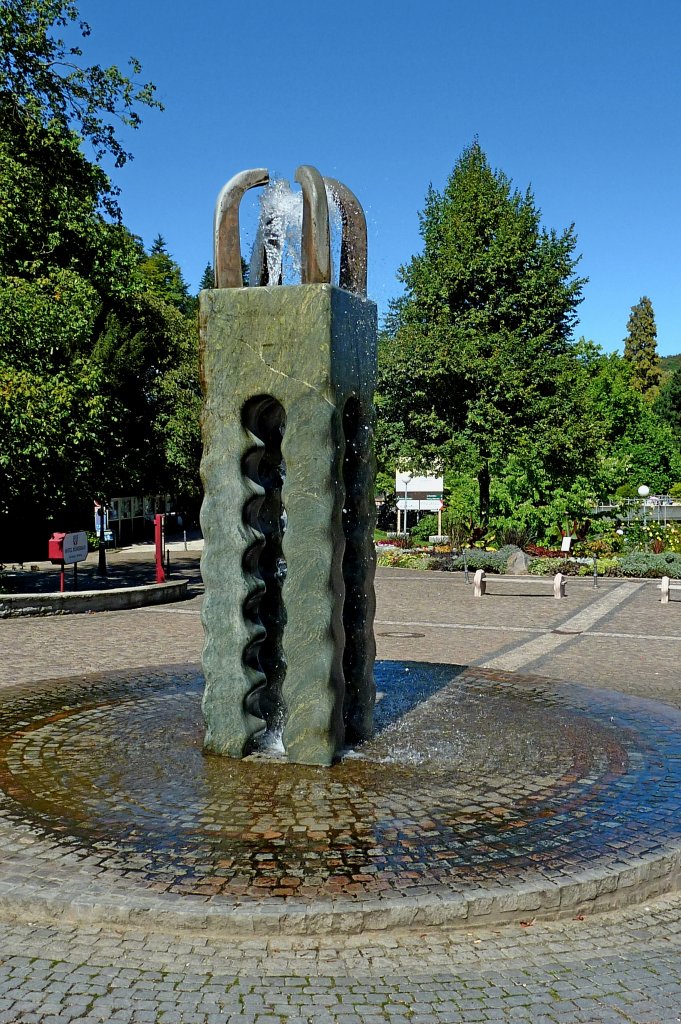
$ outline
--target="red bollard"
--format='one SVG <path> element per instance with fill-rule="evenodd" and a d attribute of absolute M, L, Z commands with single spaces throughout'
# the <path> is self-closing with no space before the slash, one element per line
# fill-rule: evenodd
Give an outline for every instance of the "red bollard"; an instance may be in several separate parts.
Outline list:
<path fill-rule="evenodd" d="M 166 580 L 163 563 L 163 544 L 164 518 L 164 514 L 156 514 L 154 519 L 155 527 L 155 553 L 156 575 L 156 583 L 164 583 Z"/>

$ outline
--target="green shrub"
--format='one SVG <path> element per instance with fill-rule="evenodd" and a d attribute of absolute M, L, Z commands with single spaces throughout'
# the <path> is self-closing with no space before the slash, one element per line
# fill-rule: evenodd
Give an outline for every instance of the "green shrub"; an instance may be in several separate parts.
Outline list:
<path fill-rule="evenodd" d="M 410 533 L 412 540 L 418 543 L 427 543 L 429 536 L 438 534 L 438 520 L 437 515 L 424 515 L 415 526 L 410 529 Z"/>
<path fill-rule="evenodd" d="M 681 579 L 681 554 L 670 552 L 655 554 L 650 552 L 636 551 L 619 557 L 597 558 L 596 567 L 599 576 L 624 577 L 660 578 L 665 575 L 675 579 Z M 589 577 L 593 572 L 593 565 L 591 561 L 585 564 L 566 560 L 561 562 L 548 558 L 534 558 L 528 568 L 528 572 L 537 575 L 552 575 L 558 572 L 571 576 Z"/>
<path fill-rule="evenodd" d="M 475 572 L 479 569 L 496 574 L 505 574 L 509 555 L 513 549 L 506 547 L 496 551 L 488 551 L 477 549 L 466 549 L 466 563 L 469 571 Z M 463 554 L 457 555 L 448 555 L 432 558 L 430 568 L 446 571 L 464 571 L 464 559 Z"/>
<path fill-rule="evenodd" d="M 377 558 L 377 565 L 384 567 L 392 567 L 408 569 L 418 569 L 422 570 L 430 568 L 429 562 L 431 561 L 428 555 L 420 554 L 397 550 L 381 551 Z"/>
<path fill-rule="evenodd" d="M 532 560 L 528 568 L 528 573 L 536 575 L 554 575 L 559 572 L 571 577 L 587 577 L 593 575 L 593 563 L 591 559 L 587 564 L 568 560 L 558 561 L 553 558 L 537 558 Z M 597 558 L 596 563 L 597 572 L 599 576 L 606 576 L 619 575 L 618 568 L 618 560 L 615 556 L 610 558 Z"/>
<path fill-rule="evenodd" d="M 538 557 L 532 559 L 528 566 L 528 573 L 535 575 L 553 575 L 559 571 L 563 571 L 562 567 L 565 563 L 554 558 L 542 557 Z"/>
<path fill-rule="evenodd" d="M 660 578 L 665 575 L 675 579 L 681 579 L 681 554 L 673 552 L 664 552 L 660 554 L 649 552 L 636 551 L 625 555 L 618 559 L 618 575 L 651 578 Z"/>
<path fill-rule="evenodd" d="M 499 520 L 493 523 L 493 531 L 497 542 L 502 546 L 517 547 L 524 550 L 536 541 L 536 530 L 532 527 L 526 524 L 519 524 L 506 520 Z"/>

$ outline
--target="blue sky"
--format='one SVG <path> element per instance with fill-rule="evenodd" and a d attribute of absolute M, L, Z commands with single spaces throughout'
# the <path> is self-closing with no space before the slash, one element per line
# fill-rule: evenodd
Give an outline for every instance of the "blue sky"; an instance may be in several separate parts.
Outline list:
<path fill-rule="evenodd" d="M 127 139 L 136 159 L 113 176 L 121 188 L 124 221 L 148 245 L 160 233 L 194 289 L 211 254 L 212 209 L 219 187 L 237 171 L 259 165 L 291 179 L 296 166 L 307 162 L 350 185 L 366 209 L 369 231 L 369 294 L 383 311 L 400 290 L 396 269 L 420 249 L 418 218 L 429 182 L 441 189 L 461 150 L 477 135 L 492 165 L 503 170 L 522 191 L 530 185 L 547 227 L 576 226 L 581 273 L 588 277 L 578 331 L 610 350 L 621 347 L 631 306 L 647 293 L 654 305 L 660 354 L 681 353 L 681 3 L 677 0 L 472 0 L 431 0 L 429 4 L 390 0 L 274 4 L 208 0 L 193 5 L 172 0 L 116 0 L 115 4 L 81 0 L 80 10 L 94 31 L 84 45 L 89 61 L 123 65 L 130 54 L 139 57 L 167 110 L 147 113 L 142 128 Z"/>

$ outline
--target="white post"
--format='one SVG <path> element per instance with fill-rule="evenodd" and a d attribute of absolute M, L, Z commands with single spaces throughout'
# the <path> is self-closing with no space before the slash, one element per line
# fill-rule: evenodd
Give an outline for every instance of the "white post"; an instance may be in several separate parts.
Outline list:
<path fill-rule="evenodd" d="M 486 591 L 486 578 L 484 570 L 480 569 L 474 573 L 474 586 L 473 597 L 478 598 L 484 595 Z"/>
<path fill-rule="evenodd" d="M 660 584 L 661 594 L 661 603 L 665 604 L 669 603 L 670 585 L 670 577 L 664 575 L 661 580 L 661 586 Z"/>
<path fill-rule="evenodd" d="M 558 599 L 566 597 L 566 581 L 567 577 L 560 572 L 555 574 L 553 586 L 554 598 Z"/>

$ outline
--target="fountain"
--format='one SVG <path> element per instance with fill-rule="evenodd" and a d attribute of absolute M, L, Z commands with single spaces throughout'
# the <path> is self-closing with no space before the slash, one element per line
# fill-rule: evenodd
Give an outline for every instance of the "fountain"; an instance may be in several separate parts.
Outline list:
<path fill-rule="evenodd" d="M 264 204 L 252 265 L 250 287 L 243 288 L 238 208 L 243 192 L 270 179 L 265 169 L 244 171 L 232 178 L 219 194 L 215 220 L 215 289 L 202 292 L 200 309 L 202 381 L 205 393 L 202 524 L 205 543 L 202 570 L 206 591 L 203 614 L 206 637 L 204 650 L 206 750 L 239 758 L 281 740 L 290 762 L 330 765 L 344 747 L 370 737 L 374 699 L 374 592 L 372 406 L 376 369 L 376 306 L 366 299 L 366 224 L 361 206 L 347 187 L 306 165 L 295 172 L 302 189 L 301 285 L 281 287 L 283 251 L 290 230 L 279 201 Z M 328 190 L 335 195 L 343 222 L 338 287 L 332 286 Z"/>
<path fill-rule="evenodd" d="M 265 170 L 246 171 L 229 181 L 218 201 L 216 224 L 216 287 L 201 296 L 202 366 L 206 391 L 204 477 L 205 668 L 163 665 L 6 688 L 0 694 L 0 908 L 31 921 L 69 920 L 251 935 L 354 932 L 388 927 L 492 924 L 616 907 L 675 888 L 681 879 L 681 712 L 661 704 L 587 687 L 467 666 L 374 660 L 371 417 L 375 359 L 375 307 L 366 300 L 366 232 L 361 208 L 347 188 L 302 166 L 302 212 L 282 187 L 301 236 L 301 285 L 287 285 L 286 242 L 295 232 L 267 196 L 252 263 L 251 287 L 243 288 L 238 205 L 244 190 L 266 182 Z M 337 206 L 341 226 L 338 287 L 330 281 L 329 208 Z"/>

